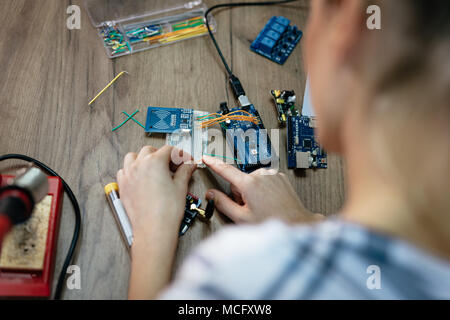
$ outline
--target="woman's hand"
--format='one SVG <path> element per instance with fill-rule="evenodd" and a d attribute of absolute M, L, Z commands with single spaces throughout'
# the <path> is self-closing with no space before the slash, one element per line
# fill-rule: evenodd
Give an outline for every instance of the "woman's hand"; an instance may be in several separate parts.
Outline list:
<path fill-rule="evenodd" d="M 132 248 L 132 257 L 129 294 L 130 299 L 154 299 L 169 282 L 178 239 L 179 229 L 184 213 L 189 181 L 197 166 L 184 163 L 192 158 L 169 145 L 158 150 L 151 146 L 143 148 L 139 154 L 130 153 L 125 157 L 123 169 L 118 172 L 117 177 L 122 202 L 130 218 L 133 227 L 134 241 Z"/>
<path fill-rule="evenodd" d="M 289 181 L 286 175 L 282 173 L 278 173 L 273 170 L 260 169 L 250 174 L 246 174 L 240 171 L 236 168 L 212 157 L 204 156 L 204 162 L 209 168 L 231 184 L 231 189 L 232 199 L 219 190 L 209 190 L 206 196 L 208 200 L 214 199 L 216 208 L 221 212 L 237 223 L 246 222 L 259 222 L 269 218 L 277 218 L 291 222 L 307 222 L 321 220 L 323 216 L 309 212 L 303 205 Z"/>
<path fill-rule="evenodd" d="M 121 200 L 130 218 L 133 228 L 135 238 L 145 238 L 148 233 L 160 230 L 177 236 L 184 212 L 189 181 L 196 166 L 182 163 L 191 160 L 189 155 L 183 155 L 179 150 L 166 146 L 159 150 L 150 146 L 142 148 L 139 154 L 131 153 L 127 154 L 124 161 L 124 168 L 117 173 L 117 180 L 119 185 Z M 174 164 L 175 158 L 179 165 Z"/>

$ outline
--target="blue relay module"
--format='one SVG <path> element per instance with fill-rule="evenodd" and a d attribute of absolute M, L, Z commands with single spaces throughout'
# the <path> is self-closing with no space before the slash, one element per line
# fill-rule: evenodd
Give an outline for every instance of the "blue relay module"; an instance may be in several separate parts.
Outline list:
<path fill-rule="evenodd" d="M 237 166 L 243 173 L 250 173 L 258 169 L 272 166 L 272 149 L 271 142 L 258 112 L 253 105 L 249 105 L 239 108 L 234 108 L 229 111 L 229 113 L 234 113 L 234 115 L 246 115 L 250 114 L 257 119 L 257 124 L 247 121 L 242 121 L 230 120 L 223 123 L 222 128 L 226 137 L 228 144 L 233 151 Z"/>
<path fill-rule="evenodd" d="M 255 40 L 251 45 L 251 50 L 281 65 L 283 65 L 290 55 L 304 34 L 299 30 L 297 26 L 291 26 L 290 22 L 287 18 L 280 16 L 276 16 L 271 18 L 267 24 Z"/>
<path fill-rule="evenodd" d="M 315 136 L 316 121 L 315 118 L 304 116 L 295 116 L 291 117 L 288 117 L 287 126 L 287 147 L 288 169 L 304 169 L 327 168 L 327 154 L 322 149 L 316 141 Z"/>

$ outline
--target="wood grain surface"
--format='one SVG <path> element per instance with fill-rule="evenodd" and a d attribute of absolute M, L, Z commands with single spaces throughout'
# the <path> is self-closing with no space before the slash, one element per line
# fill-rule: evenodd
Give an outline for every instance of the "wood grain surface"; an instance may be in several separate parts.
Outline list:
<path fill-rule="evenodd" d="M 146 137 L 142 128 L 130 122 L 113 134 L 110 129 L 124 121 L 123 110 L 132 113 L 139 108 L 136 118 L 145 124 L 146 106 L 179 106 L 214 112 L 222 101 L 228 101 L 231 106 L 236 105 L 225 78 L 224 69 L 209 37 L 202 37 L 112 60 L 108 59 L 102 44 L 91 24 L 81 1 L 55 0 L 9 0 L 0 2 L 0 18 L 2 22 L 0 48 L 0 154 L 21 153 L 34 157 L 46 163 L 65 178 L 75 192 L 81 205 L 83 224 L 76 264 L 81 268 L 81 290 L 65 290 L 65 299 L 122 299 L 127 297 L 129 257 L 103 193 L 103 186 L 114 180 L 125 155 L 146 145 L 162 146 L 165 142 L 162 137 Z M 224 9 L 214 13 L 218 24 L 217 38 L 225 55 L 245 87 L 247 94 L 258 109 L 267 128 L 278 128 L 276 111 L 270 96 L 270 89 L 295 89 L 301 104 L 305 82 L 305 69 L 301 51 L 302 41 L 283 67 L 249 51 L 249 47 L 270 17 L 282 14 L 304 30 L 310 2 L 306 0 L 283 6 Z M 281 170 L 287 174 L 307 207 L 316 212 L 332 214 L 342 206 L 345 194 L 343 163 L 337 156 L 329 155 L 329 169 L 296 173 L 286 169 L 286 139 L 284 129 L 280 136 L 280 156 Z M 199 242 L 227 224 L 227 220 L 216 213 L 210 224 L 197 223 L 180 242 L 175 269 Z M 72 236 L 74 219 L 70 202 L 65 198 L 59 239 L 56 272 L 59 272 Z M 226 184 L 207 170 L 199 170 L 194 176 L 190 191 L 203 198 L 207 189 L 211 187 L 227 188 Z M 66 26 L 67 7 L 73 3 L 82 7 L 82 30 L 68 30 Z M 89 108 L 88 103 L 113 77 L 123 70 L 129 71 Z M 0 163 L 0 171 L 11 171 L 19 162 Z M 210 6 L 220 1 L 204 1 Z"/>

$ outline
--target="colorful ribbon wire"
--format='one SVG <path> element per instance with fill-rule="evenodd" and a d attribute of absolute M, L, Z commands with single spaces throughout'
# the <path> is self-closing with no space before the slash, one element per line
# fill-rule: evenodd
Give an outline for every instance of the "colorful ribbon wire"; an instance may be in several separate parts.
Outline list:
<path fill-rule="evenodd" d="M 211 126 L 232 120 L 237 121 L 246 121 L 251 122 L 255 124 L 259 124 L 259 119 L 254 116 L 248 112 L 244 110 L 239 110 L 223 115 L 216 113 L 210 114 L 202 117 L 198 117 L 196 121 L 206 120 L 201 123 L 203 129 Z"/>

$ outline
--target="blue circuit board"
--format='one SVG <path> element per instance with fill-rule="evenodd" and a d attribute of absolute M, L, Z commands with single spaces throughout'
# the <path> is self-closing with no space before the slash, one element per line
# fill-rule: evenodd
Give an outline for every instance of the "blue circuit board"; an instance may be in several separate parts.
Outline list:
<path fill-rule="evenodd" d="M 303 116 L 296 116 L 292 117 L 288 117 L 287 126 L 287 147 L 288 169 L 304 169 L 327 168 L 327 154 L 322 149 L 316 141 L 315 134 L 316 120 L 314 118 Z"/>
<path fill-rule="evenodd" d="M 281 65 L 283 65 L 290 55 L 302 37 L 303 35 L 302 31 L 297 28 L 299 27 L 290 25 L 290 20 L 281 16 L 276 16 L 271 18 L 254 42 L 251 45 L 251 50 Z"/>
<path fill-rule="evenodd" d="M 242 172 L 249 173 L 261 168 L 271 166 L 272 149 L 270 139 L 266 133 L 260 131 L 265 129 L 264 125 L 257 110 L 253 105 L 231 109 L 230 112 L 233 112 L 243 110 L 251 114 L 258 119 L 258 124 L 246 121 L 231 120 L 222 124 L 222 128 L 226 137 L 228 144 L 233 151 L 237 166 Z M 236 113 L 236 115 L 249 115 L 244 113 Z"/>
<path fill-rule="evenodd" d="M 156 133 L 172 133 L 177 130 L 191 130 L 193 125 L 193 120 L 194 110 L 192 109 L 175 108 L 153 107 L 148 107 L 146 126 L 145 130 L 147 134 Z"/>

